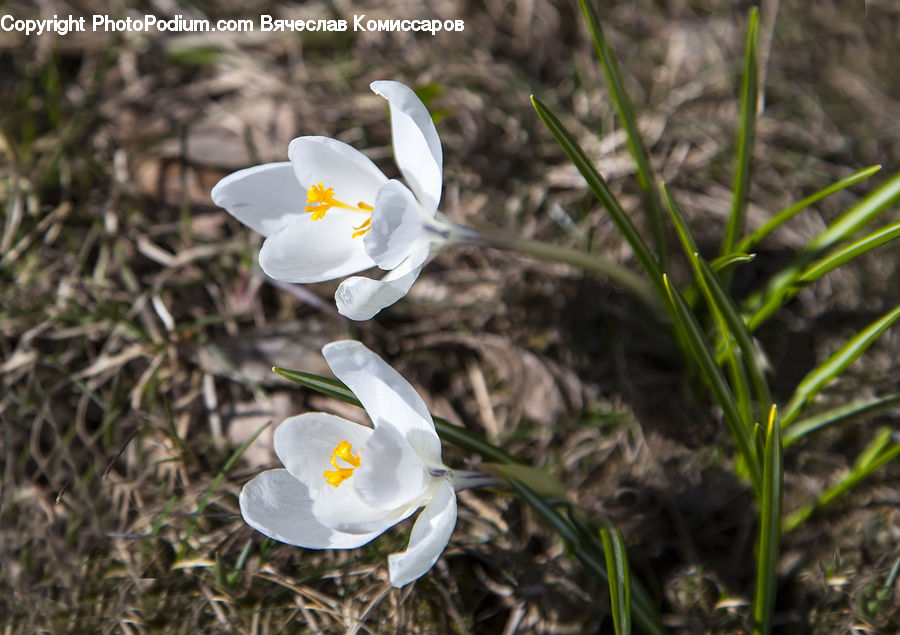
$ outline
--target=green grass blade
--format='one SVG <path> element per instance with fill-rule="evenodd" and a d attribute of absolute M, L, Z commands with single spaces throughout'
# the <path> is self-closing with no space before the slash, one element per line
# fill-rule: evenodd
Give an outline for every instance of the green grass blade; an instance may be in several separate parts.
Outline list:
<path fill-rule="evenodd" d="M 773 404 L 770 412 L 766 435 L 763 474 L 763 489 L 760 510 L 760 531 L 757 558 L 756 591 L 753 606 L 754 634 L 766 635 L 772 632 L 772 617 L 777 589 L 777 563 L 780 543 L 783 494 L 783 449 L 781 437 L 781 426 L 776 420 L 776 409 Z"/>
<path fill-rule="evenodd" d="M 603 67 L 612 98 L 627 135 L 629 148 L 636 164 L 638 180 L 642 193 L 661 266 L 665 268 L 667 261 L 667 246 L 660 202 L 656 186 L 656 178 L 649 160 L 649 156 L 639 131 L 633 106 L 624 85 L 621 70 L 614 54 L 606 39 L 599 21 L 590 0 L 579 0 L 598 57 Z"/>
<path fill-rule="evenodd" d="M 759 90 L 758 54 L 758 36 L 759 14 L 758 8 L 754 7 L 750 10 L 745 45 L 744 66 L 740 102 L 740 127 L 738 135 L 737 164 L 734 180 L 732 205 L 721 250 L 722 255 L 733 252 L 743 232 L 748 194 L 750 186 L 752 153 L 754 144 Z"/>
<path fill-rule="evenodd" d="M 834 408 L 795 422 L 786 429 L 784 435 L 784 446 L 788 447 L 809 434 L 823 428 L 837 424 L 851 421 L 863 416 L 873 414 L 900 403 L 900 393 L 884 397 L 854 402 Z"/>
<path fill-rule="evenodd" d="M 479 435 L 447 421 L 439 417 L 433 417 L 437 433 L 443 439 L 459 447 L 480 455 L 485 459 L 497 463 L 516 464 L 521 463 L 511 455 L 489 443 Z M 361 403 L 345 385 L 339 381 L 300 371 L 276 367 L 273 371 L 300 385 L 359 407 L 362 407 Z"/>
<path fill-rule="evenodd" d="M 720 310 L 727 325 L 730 333 L 737 343 L 754 389 L 755 399 L 758 405 L 771 403 L 771 399 L 768 384 L 763 367 L 763 355 L 757 346 L 738 309 L 731 298 L 727 293 L 716 275 L 705 261 L 699 259 L 698 261 L 704 280 Z"/>
<path fill-rule="evenodd" d="M 771 403 L 767 380 L 761 366 L 761 355 L 735 304 L 727 293 L 718 277 L 707 263 L 699 256 L 697 246 L 679 206 L 670 195 L 668 188 L 663 184 L 663 196 L 699 286 L 722 333 L 722 344 L 735 368 L 732 373 L 735 390 L 739 392 L 738 404 L 743 400 L 739 396 L 752 394 L 746 383 L 748 377 L 752 386 L 753 401 L 757 408 L 743 408 L 747 422 L 755 416 L 763 416 L 759 409 Z M 740 355 L 735 354 L 733 344 L 737 345 Z M 739 367 L 743 361 L 746 373 Z"/>
<path fill-rule="evenodd" d="M 846 240 L 853 234 L 872 220 L 900 198 L 900 171 L 891 177 L 888 181 L 871 193 L 831 224 L 828 228 L 817 236 L 807 245 L 806 250 L 811 251 L 828 249 L 835 244 Z"/>
<path fill-rule="evenodd" d="M 735 247 L 735 251 L 743 252 L 749 249 L 797 214 L 807 208 L 830 195 L 855 184 L 870 177 L 881 169 L 882 165 L 874 165 L 858 171 L 809 196 L 781 211 L 739 242 Z"/>
<path fill-rule="evenodd" d="M 900 236 L 900 222 L 880 228 L 880 229 L 815 262 L 803 271 L 798 279 L 798 283 L 808 283 L 814 281 L 846 263 L 895 239 Z"/>
<path fill-rule="evenodd" d="M 889 428 L 882 428 L 876 435 L 872 442 L 860 454 L 852 469 L 839 481 L 820 495 L 813 503 L 800 507 L 785 518 L 784 532 L 794 530 L 816 511 L 826 506 L 849 491 L 866 478 L 895 458 L 900 454 L 900 443 L 891 443 L 893 434 Z"/>
<path fill-rule="evenodd" d="M 621 533 L 617 528 L 610 526 L 605 526 L 600 529 L 600 534 L 604 549 L 609 584 L 612 613 L 616 635 L 629 635 L 631 631 L 631 589 L 629 567 L 623 538 Z"/>
<path fill-rule="evenodd" d="M 602 548 L 596 544 L 594 537 L 582 521 L 576 525 L 572 519 L 568 518 L 545 499 L 520 482 L 513 480 L 511 484 L 521 498 L 527 502 L 567 543 L 575 556 L 593 573 L 599 578 L 608 582 L 605 556 Z M 631 580 L 631 600 L 633 617 L 642 632 L 654 635 L 665 635 L 666 630 L 662 624 L 657 610 L 649 595 L 638 580 Z"/>
<path fill-rule="evenodd" d="M 730 388 L 717 363 L 713 352 L 706 343 L 702 329 L 679 291 L 664 273 L 663 279 L 676 323 L 682 331 L 691 350 L 717 402 L 722 409 L 725 421 L 737 444 L 739 452 L 745 462 L 757 495 L 761 494 L 761 481 L 760 466 L 750 434 L 751 422 L 741 419 L 739 408 Z"/>
<path fill-rule="evenodd" d="M 726 273 L 738 265 L 748 263 L 755 259 L 756 255 L 754 254 L 740 252 L 736 252 L 727 255 L 718 257 L 709 264 L 711 268 L 718 273 Z"/>
<path fill-rule="evenodd" d="M 243 444 L 234 451 L 213 480 L 198 504 L 197 508 L 189 523 L 181 542 L 179 550 L 176 557 L 176 562 L 181 560 L 186 554 L 188 547 L 188 542 L 194 530 L 201 515 L 206 508 L 213 494 L 237 461 L 245 451 L 271 423 L 266 423 L 258 428 Z"/>
<path fill-rule="evenodd" d="M 786 408 L 782 421 L 782 425 L 787 426 L 797 417 L 811 400 L 831 381 L 837 377 L 854 361 L 887 329 L 900 317 L 900 304 L 894 309 L 871 324 L 861 331 L 824 362 L 814 369 L 800 382 Z"/>
<path fill-rule="evenodd" d="M 229 587 L 234 587 L 237 583 L 248 558 L 253 544 L 253 540 L 247 540 L 237 559 L 233 570 L 226 576 L 226 582 Z"/>
<path fill-rule="evenodd" d="M 273 367 L 273 371 L 289 380 L 302 386 L 362 408 L 361 404 L 354 394 L 340 381 L 320 376 L 312 373 L 279 367 Z"/>
<path fill-rule="evenodd" d="M 666 632 L 659 620 L 659 615 L 650 595 L 640 581 L 629 572 L 631 607 L 633 615 L 637 618 L 632 622 L 637 622 L 644 632 Z M 600 555 L 600 559 L 593 562 L 595 566 L 605 566 L 605 550 L 602 541 L 598 539 L 598 532 L 588 523 L 570 506 L 568 516 L 573 525 L 577 530 L 582 539 L 582 544 L 578 547 L 587 553 Z M 653 618 L 653 629 L 649 629 L 647 616 Z"/>
<path fill-rule="evenodd" d="M 718 329 L 719 339 L 719 349 L 723 351 L 727 362 L 727 368 L 740 416 L 743 421 L 750 421 L 753 417 L 753 402 L 747 376 L 734 346 L 734 340 L 730 335 L 728 327 L 716 301 L 712 296 L 709 287 L 702 274 L 698 248 L 680 208 L 672 198 L 668 189 L 663 185 L 664 199 L 687 258 L 693 270 L 698 286 L 708 305 Z"/>
<path fill-rule="evenodd" d="M 812 261 L 823 252 L 838 243 L 843 241 L 886 209 L 900 197 L 900 171 L 854 206 L 838 219 L 827 229 L 818 235 L 794 258 L 793 262 L 772 278 L 764 290 L 751 296 L 746 303 L 751 315 L 747 322 L 749 330 L 753 331 L 799 291 L 798 281 Z"/>
<path fill-rule="evenodd" d="M 600 174 L 574 138 L 555 115 L 537 98 L 532 96 L 532 103 L 538 115 L 582 175 L 596 198 L 604 205 L 613 221 L 631 247 L 664 303 L 666 302 L 666 292 L 661 283 L 661 272 L 654 256 Z"/>

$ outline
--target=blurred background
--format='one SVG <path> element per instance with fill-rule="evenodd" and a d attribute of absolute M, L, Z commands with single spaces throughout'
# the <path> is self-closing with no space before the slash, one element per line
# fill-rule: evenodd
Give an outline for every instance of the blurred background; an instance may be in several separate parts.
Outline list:
<path fill-rule="evenodd" d="M 631 252 L 530 106 L 535 93 L 565 121 L 638 223 L 643 219 L 632 161 L 577 5 L 563 0 L 504 0 L 415 2 L 57 2 L 4 2 L 0 14 L 19 18 L 87 16 L 88 33 L 28 35 L 0 30 L 0 341 L 2 482 L 0 486 L 0 621 L 5 633 L 60 632 L 609 632 L 607 588 L 568 557 L 559 539 L 520 502 L 494 492 L 463 492 L 455 537 L 434 570 L 410 588 L 390 590 L 384 558 L 408 542 L 409 522 L 355 552 L 313 552 L 268 541 L 241 522 L 236 502 L 241 486 L 262 468 L 275 466 L 270 427 L 231 465 L 228 458 L 263 425 L 312 408 L 359 419 L 361 412 L 301 390 L 270 372 L 273 364 L 328 375 L 319 349 L 332 339 L 358 338 L 384 357 L 420 390 L 434 413 L 479 432 L 527 462 L 549 468 L 588 514 L 611 517 L 625 535 L 633 568 L 649 588 L 673 633 L 740 632 L 752 588 L 753 500 L 726 460 L 728 439 L 660 320 L 608 281 L 514 255 L 466 247 L 439 253 L 405 299 L 364 324 L 337 316 L 332 297 L 338 282 L 295 287 L 272 284 L 255 265 L 261 238 L 212 205 L 208 190 L 225 174 L 257 163 L 286 160 L 289 141 L 299 135 L 329 135 L 356 146 L 394 177 L 387 104 L 367 88 L 374 79 L 396 79 L 415 87 L 434 117 L 445 155 L 442 211 L 456 222 L 593 251 L 623 265 L 633 264 Z M 754 227 L 782 208 L 867 165 L 885 165 L 873 179 L 825 199 L 761 244 L 757 260 L 735 279 L 744 294 L 829 221 L 896 170 L 900 153 L 900 9 L 894 2 L 762 0 L 760 47 L 765 83 L 747 225 Z M 654 165 L 684 209 L 703 249 L 717 248 L 730 205 L 741 57 L 749 2 L 633 0 L 603 3 L 598 12 L 621 65 Z M 776 619 L 785 632 L 897 632 L 900 609 L 891 571 L 900 560 L 899 466 L 892 465 L 784 540 Z M 785 400 L 805 373 L 851 334 L 900 302 L 897 247 L 889 245 L 809 288 L 757 333 L 771 365 L 777 400 Z M 797 446 L 787 455 L 786 508 L 819 492 L 858 452 L 874 422 L 866 420 Z M 824 397 L 831 406 L 898 386 L 899 333 L 894 328 Z M 90 32 L 94 15 L 254 20 L 253 33 Z M 464 20 L 461 33 L 353 32 L 353 15 L 369 18 Z M 262 33 L 262 14 L 285 19 L 347 19 L 348 32 Z M 460 467 L 475 460 L 448 446 L 444 461 Z M 672 276 L 687 281 L 689 269 L 676 261 Z"/>

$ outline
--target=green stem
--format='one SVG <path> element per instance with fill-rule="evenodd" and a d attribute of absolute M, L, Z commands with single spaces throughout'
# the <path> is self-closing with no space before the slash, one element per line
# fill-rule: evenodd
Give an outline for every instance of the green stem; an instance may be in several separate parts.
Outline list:
<path fill-rule="evenodd" d="M 514 252 L 541 260 L 571 265 L 586 272 L 602 275 L 617 283 L 654 310 L 660 308 L 659 302 L 650 284 L 640 276 L 626 268 L 602 259 L 584 251 L 553 245 L 536 240 L 522 239 L 490 231 L 480 231 L 471 242 Z"/>

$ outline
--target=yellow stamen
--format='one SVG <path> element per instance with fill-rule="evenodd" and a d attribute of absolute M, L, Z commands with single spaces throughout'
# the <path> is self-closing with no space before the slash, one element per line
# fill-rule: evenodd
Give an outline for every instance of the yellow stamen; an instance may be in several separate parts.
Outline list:
<path fill-rule="evenodd" d="M 363 235 L 371 229 L 371 216 L 358 227 L 354 227 L 354 231 L 351 238 L 356 238 Z"/>
<path fill-rule="evenodd" d="M 331 457 L 330 461 L 336 470 L 327 470 L 322 473 L 329 485 L 336 487 L 352 475 L 353 470 L 361 465 L 361 461 L 359 454 L 355 455 L 352 454 L 352 444 L 345 440 L 341 440 L 333 451 Z M 342 467 L 338 465 L 337 460 L 340 459 L 352 467 Z"/>
<path fill-rule="evenodd" d="M 333 186 L 326 188 L 321 182 L 309 188 L 307 192 L 307 203 L 304 210 L 312 214 L 311 220 L 319 220 L 324 217 L 325 213 L 333 207 L 362 212 L 369 213 L 373 210 L 373 207 L 363 202 L 358 202 L 356 206 L 350 205 L 334 198 L 335 194 Z"/>

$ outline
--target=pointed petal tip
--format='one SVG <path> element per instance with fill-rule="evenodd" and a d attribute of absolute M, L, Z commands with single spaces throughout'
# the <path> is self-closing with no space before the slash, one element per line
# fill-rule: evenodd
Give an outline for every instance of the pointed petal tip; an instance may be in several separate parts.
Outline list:
<path fill-rule="evenodd" d="M 390 555 L 388 559 L 390 580 L 394 587 L 399 588 L 414 581 L 427 573 L 436 562 L 448 544 L 456 524 L 457 514 L 457 501 L 452 485 L 444 482 L 416 520 L 410 538 L 409 546 L 405 551 Z"/>
<path fill-rule="evenodd" d="M 389 80 L 379 80 L 370 85 L 373 91 L 386 99 L 390 103 L 393 147 L 396 162 L 407 182 L 429 216 L 433 216 L 436 211 L 441 197 L 442 185 L 442 150 L 438 134 L 428 109 L 412 88 L 400 82 Z"/>
<path fill-rule="evenodd" d="M 259 165 L 236 171 L 224 177 L 215 184 L 210 193 L 212 201 L 218 206 L 223 208 L 242 223 L 264 236 L 271 235 L 302 215 L 306 197 L 306 193 L 297 181 L 289 162 L 280 162 Z"/>

